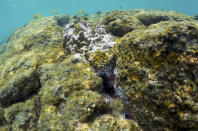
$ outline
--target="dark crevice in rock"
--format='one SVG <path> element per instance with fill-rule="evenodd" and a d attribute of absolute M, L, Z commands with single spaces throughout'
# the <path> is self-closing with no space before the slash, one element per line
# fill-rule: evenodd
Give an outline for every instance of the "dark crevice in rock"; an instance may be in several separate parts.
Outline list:
<path fill-rule="evenodd" d="M 60 99 L 59 103 L 58 103 L 55 105 L 58 113 L 63 114 L 66 107 L 66 101 L 64 99 Z"/>
<path fill-rule="evenodd" d="M 24 102 L 29 99 L 33 96 L 37 94 L 38 94 L 39 91 L 41 87 L 40 79 L 39 78 L 35 78 L 35 82 L 33 83 L 35 87 L 34 88 L 36 89 L 30 92 L 29 93 L 28 95 L 24 97 L 25 96 L 20 96 L 20 94 L 18 96 L 17 95 L 15 100 L 13 100 L 3 101 L 1 106 L 4 108 L 6 108 L 13 104 L 20 102 Z M 20 90 L 21 94 L 24 93 L 21 89 L 21 92 Z M 28 80 L 25 82 L 28 83 Z"/>
<path fill-rule="evenodd" d="M 82 122 L 86 123 L 90 123 L 94 121 L 95 121 L 95 119 L 103 115 L 107 114 L 111 114 L 112 113 L 112 109 L 102 108 L 104 109 L 95 109 L 95 110 L 87 119 Z"/>
<path fill-rule="evenodd" d="M 116 57 L 115 57 L 110 60 L 108 64 L 104 66 L 104 68 L 97 70 L 96 68 L 95 70 L 100 77 L 102 78 L 103 82 L 103 88 L 102 93 L 105 97 L 106 95 L 106 102 L 111 105 L 113 100 L 116 99 L 120 99 L 124 102 L 123 103 L 125 106 L 124 112 L 120 112 L 118 111 L 121 114 L 122 114 L 123 118 L 126 119 L 137 121 L 137 120 L 130 109 L 128 108 L 127 103 L 128 99 L 124 96 L 126 96 L 124 92 L 121 87 L 119 87 L 116 83 Z M 114 110 L 117 111 L 116 109 L 111 107 L 111 109 L 107 110 L 99 110 L 94 112 L 89 118 L 87 122 L 91 122 L 95 120 L 98 117 L 105 114 L 109 114 L 112 115 L 112 113 Z"/>
<path fill-rule="evenodd" d="M 116 58 L 113 58 L 103 69 L 99 70 L 99 74 L 98 72 L 99 76 L 103 79 L 103 89 L 102 93 L 109 95 L 111 97 L 112 97 L 115 95 L 115 91 L 114 88 L 116 75 L 114 71 L 116 66 Z"/>
<path fill-rule="evenodd" d="M 107 97 L 108 101 L 107 103 L 110 104 L 113 100 L 118 98 L 122 100 L 122 101 L 125 106 L 124 112 L 120 112 L 122 115 L 123 113 L 123 117 L 126 119 L 137 121 L 137 120 L 134 116 L 134 115 L 128 106 L 126 101 L 128 101 L 124 92 L 121 87 L 119 87 L 116 83 L 116 72 L 117 74 L 116 67 L 116 57 L 114 57 L 103 69 L 99 71 L 99 75 L 103 80 L 103 89 L 102 93 Z M 110 114 L 115 110 L 117 109 L 113 108 L 112 107 L 111 111 L 106 112 L 106 114 Z"/>
<path fill-rule="evenodd" d="M 115 95 L 115 91 L 112 84 L 109 81 L 112 81 L 110 80 L 111 78 L 108 78 L 106 76 L 101 76 L 103 80 L 103 91 L 102 91 L 103 93 L 107 94 L 112 97 Z M 113 79 L 113 78 L 112 79 Z"/>
<path fill-rule="evenodd" d="M 37 97 L 34 101 L 34 108 L 35 106 L 34 112 L 36 115 L 34 126 L 36 127 L 38 124 L 38 123 L 40 116 L 41 106 L 41 102 L 39 97 Z M 38 85 L 37 89 L 32 92 L 30 92 L 32 93 L 28 95 L 30 96 L 23 98 L 25 99 L 22 99 L 19 101 L 16 102 L 24 102 L 29 99 L 30 99 L 34 96 L 37 95 L 41 88 L 41 85 L 39 77 L 38 79 Z M 28 117 L 30 118 L 26 120 L 24 124 L 20 125 L 19 128 L 25 130 L 25 131 L 29 129 L 27 128 L 30 127 L 31 121 L 32 117 Z M 7 123 L 8 125 L 12 125 L 13 123 L 12 121 L 11 123 Z M 13 121 L 15 121 L 14 119 L 16 118 L 14 116 Z"/>
<path fill-rule="evenodd" d="M 169 17 L 167 16 L 159 16 L 155 15 L 157 16 L 153 15 L 154 16 L 151 15 L 149 16 L 144 16 L 140 17 L 142 16 L 136 17 L 146 26 L 150 26 L 150 25 L 158 23 L 162 21 L 168 21 L 169 19 Z"/>
<path fill-rule="evenodd" d="M 132 120 L 137 121 L 137 120 L 130 109 L 125 105 L 126 106 L 125 109 L 125 117 L 124 115 L 125 119 L 129 119 Z"/>
<path fill-rule="evenodd" d="M 40 80 L 41 79 L 37 78 L 38 85 L 36 89 L 29 94 L 28 96 L 16 102 L 24 102 L 34 96 L 37 95 L 41 88 L 41 85 Z"/>
<path fill-rule="evenodd" d="M 0 109 L 0 127 L 6 124 L 7 121 L 6 120 L 4 116 L 4 111 L 1 107 Z"/>

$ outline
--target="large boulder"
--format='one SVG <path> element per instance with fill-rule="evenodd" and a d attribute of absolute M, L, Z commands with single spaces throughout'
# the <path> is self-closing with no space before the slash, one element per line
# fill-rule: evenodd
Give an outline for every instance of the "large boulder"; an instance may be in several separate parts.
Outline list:
<path fill-rule="evenodd" d="M 133 10 L 131 11 L 121 11 L 104 13 L 99 15 L 83 16 L 83 17 L 63 15 L 59 16 L 41 18 L 33 21 L 16 30 L 5 45 L 1 46 L 0 53 L 0 130 L 97 130 L 101 131 L 106 130 L 133 130 L 137 131 L 146 130 L 198 130 L 198 97 L 197 93 L 198 81 L 198 25 L 192 18 L 181 13 L 176 12 L 145 10 Z"/>
<path fill-rule="evenodd" d="M 105 17 L 101 20 L 101 24 L 106 26 L 106 30 L 113 35 L 120 37 L 124 36 L 126 33 L 131 32 L 136 29 L 139 29 L 144 28 L 144 25 L 135 17 L 131 15 L 127 12 L 124 12 L 120 11 L 118 12 L 114 12 Z"/>
<path fill-rule="evenodd" d="M 3 47 L 4 51 L 1 52 L 0 57 L 1 57 L 0 62 L 1 63 L 0 68 L 1 77 L 0 82 L 1 87 L 0 90 L 0 106 L 5 107 L 10 105 L 18 101 L 24 100 L 27 97 L 32 95 L 32 93 L 40 88 L 40 82 L 37 70 L 39 65 L 47 62 L 52 59 L 55 60 L 57 55 L 58 55 L 61 48 L 62 37 L 62 28 L 58 26 L 57 21 L 53 17 L 49 18 L 41 18 L 43 19 L 33 21 L 15 31 L 9 39 L 7 44 Z"/>
<path fill-rule="evenodd" d="M 64 16 L 47 17 L 41 18 L 33 21 L 16 30 L 5 45 L 2 46 L 0 50 L 0 74 L 0 130 L 77 130 L 82 123 L 89 126 L 90 131 L 97 118 L 108 114 L 113 121 L 109 121 L 103 124 L 107 127 L 110 124 L 117 126 L 115 124 L 119 125 L 119 120 L 126 124 L 120 127 L 120 129 L 130 129 L 135 128 L 140 129 L 137 123 L 132 120 L 125 120 L 122 116 L 120 108 L 117 108 L 116 105 L 123 105 L 122 100 L 115 101 L 107 95 L 103 94 L 103 79 L 94 71 L 83 52 L 84 50 L 77 46 L 77 50 L 71 53 L 66 51 L 65 48 L 70 44 L 64 42 L 62 38 L 63 34 L 64 26 L 68 24 L 72 26 L 71 22 L 77 22 L 81 19 L 77 18 L 79 17 L 63 15 Z M 96 50 L 94 48 L 101 49 L 105 51 L 112 47 L 114 43 L 113 37 L 105 32 L 104 26 L 97 29 L 98 35 L 92 36 L 91 29 L 87 26 L 83 26 L 88 29 L 83 32 L 85 35 L 83 40 L 81 34 L 79 38 L 81 41 L 72 43 L 74 47 L 84 41 L 94 43 L 93 54 Z M 104 38 L 102 43 L 101 39 L 94 40 L 94 38 Z M 91 35 L 93 39 L 88 39 Z M 109 46 L 107 42 L 112 42 Z M 107 43 L 103 43 L 106 39 Z"/>
<path fill-rule="evenodd" d="M 134 16 L 139 20 L 146 26 L 150 26 L 149 25 L 158 23 L 162 21 L 185 21 L 183 20 L 192 21 L 194 17 L 186 15 L 182 13 L 174 11 L 154 10 L 149 10 L 135 9 L 137 10 L 133 10 L 129 11 L 130 14 Z"/>
<path fill-rule="evenodd" d="M 134 31 L 124 36 L 121 40 L 121 44 L 119 44 L 117 53 L 117 74 L 116 79 L 117 83 L 117 87 L 121 88 L 127 97 L 131 110 L 136 118 L 145 125 L 147 130 L 150 129 L 164 129 L 178 130 L 187 129 L 198 129 L 198 93 L 197 95 L 198 80 L 198 25 L 192 22 L 185 21 L 181 22 L 169 22 L 161 22 L 158 24 L 154 24 L 147 29 Z"/>

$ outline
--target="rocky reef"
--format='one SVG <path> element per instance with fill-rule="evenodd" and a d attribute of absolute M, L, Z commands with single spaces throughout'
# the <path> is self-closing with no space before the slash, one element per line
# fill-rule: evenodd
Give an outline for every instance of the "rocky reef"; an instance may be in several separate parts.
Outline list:
<path fill-rule="evenodd" d="M 119 130 L 128 131 L 152 131 L 161 130 L 163 131 L 198 130 L 198 23 L 194 18 L 181 13 L 172 11 L 150 10 L 130 10 L 128 11 L 118 11 L 78 17 L 79 16 L 63 15 L 51 17 L 44 17 L 32 21 L 15 31 L 5 44 L 0 47 L 0 130 L 41 130 L 96 131 L 115 131 Z"/>

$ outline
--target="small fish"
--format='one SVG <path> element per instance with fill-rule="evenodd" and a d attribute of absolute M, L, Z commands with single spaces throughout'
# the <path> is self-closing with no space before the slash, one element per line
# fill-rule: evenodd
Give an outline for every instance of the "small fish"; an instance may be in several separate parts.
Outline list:
<path fill-rule="evenodd" d="M 115 11 L 120 11 L 120 8 L 115 8 Z"/>
<path fill-rule="evenodd" d="M 122 7 L 120 4 L 119 7 L 114 10 L 119 11 L 123 8 Z"/>
<path fill-rule="evenodd" d="M 53 10 L 53 14 L 56 15 L 57 14 L 57 10 Z"/>
<path fill-rule="evenodd" d="M 34 19 L 39 19 L 41 16 L 41 14 L 35 14 L 34 17 Z"/>
<path fill-rule="evenodd" d="M 77 12 L 78 15 L 82 14 L 84 12 L 84 8 L 83 8 Z"/>
<path fill-rule="evenodd" d="M 97 11 L 96 14 L 98 15 L 102 14 L 102 11 Z"/>
<path fill-rule="evenodd" d="M 195 20 L 198 20 L 198 15 L 197 13 L 194 17 Z"/>

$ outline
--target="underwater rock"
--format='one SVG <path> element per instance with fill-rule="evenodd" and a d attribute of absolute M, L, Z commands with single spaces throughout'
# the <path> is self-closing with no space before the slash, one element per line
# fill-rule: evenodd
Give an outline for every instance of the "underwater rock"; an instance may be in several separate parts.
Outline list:
<path fill-rule="evenodd" d="M 103 13 L 99 15 L 92 15 L 80 17 L 65 15 L 50 17 L 46 17 L 34 20 L 15 31 L 6 44 L 0 47 L 0 130 L 91 130 L 133 130 L 137 131 L 146 130 L 194 130 L 198 129 L 198 97 L 197 93 L 198 81 L 198 24 L 189 16 L 176 12 L 145 10 L 133 10 L 131 11 L 122 11 Z"/>
<path fill-rule="evenodd" d="M 87 61 L 98 75 L 98 76 L 102 77 L 103 81 L 103 91 L 112 95 L 114 94 L 113 88 L 115 79 L 114 73 L 115 63 L 115 59 L 109 54 L 109 55 L 103 52 L 108 52 L 108 50 L 112 48 L 115 43 L 114 38 L 111 34 L 108 34 L 105 30 L 105 26 L 103 25 L 98 25 L 94 28 L 89 25 L 89 21 L 81 20 L 80 21 L 80 22 L 75 25 L 73 24 L 68 24 L 65 28 L 64 34 L 63 37 L 63 46 L 65 49 L 66 54 L 78 54 L 85 58 Z"/>
<path fill-rule="evenodd" d="M 1 126 L 5 123 L 4 112 L 3 108 L 0 108 L 0 126 Z"/>
<path fill-rule="evenodd" d="M 122 118 L 123 117 L 118 118 L 115 118 L 109 115 L 104 115 L 100 117 L 95 120 L 92 126 L 91 125 L 92 130 L 98 130 L 96 129 L 105 130 L 110 130 L 108 129 L 115 130 L 124 130 L 137 131 L 141 131 L 141 129 L 138 124 L 139 123 L 137 123 L 134 121 L 127 120 Z M 108 123 L 110 124 L 105 124 Z"/>
<path fill-rule="evenodd" d="M 169 129 L 167 130 L 198 129 L 197 113 L 198 109 L 197 93 L 198 81 L 197 73 L 198 69 L 198 25 L 192 22 L 185 21 L 181 22 L 167 21 L 169 22 L 159 22 L 161 23 L 151 25 L 147 30 L 137 30 L 127 34 L 121 40 L 121 44 L 118 45 L 116 70 L 117 68 L 116 82 L 124 91 L 128 97 L 128 104 L 132 112 L 136 119 L 145 126 L 144 130 L 162 130 Z"/>
<path fill-rule="evenodd" d="M 60 63 L 54 64 L 43 64 L 43 65 L 39 67 L 40 80 L 42 87 L 42 88 L 39 93 L 40 97 L 41 95 L 41 100 L 42 104 L 50 104 L 54 105 L 58 104 L 61 100 L 66 100 L 68 96 L 70 96 L 73 92 L 81 90 L 91 90 L 101 92 L 102 88 L 102 79 L 95 74 L 92 70 L 90 66 L 81 58 L 78 56 L 69 56 L 68 58 Z"/>
<path fill-rule="evenodd" d="M 91 123 L 95 118 L 111 113 L 113 107 L 109 106 L 102 93 L 103 85 L 102 78 L 95 73 L 89 64 L 90 64 L 84 57 L 77 52 L 73 55 L 65 54 L 62 41 L 63 30 L 62 25 L 77 20 L 75 19 L 67 21 L 67 20 L 64 16 L 47 17 L 35 20 L 16 30 L 5 45 L 1 47 L 0 61 L 5 64 L 0 65 L 1 72 L 0 81 L 0 98 L 1 112 L 0 123 L 1 125 L 0 130 L 42 130 L 46 129 L 53 130 L 53 129 L 60 130 L 72 130 L 76 128 L 78 123 Z M 86 27 L 84 31 L 86 35 L 85 40 L 90 41 L 90 45 L 93 44 L 97 49 L 108 50 L 109 46 L 113 46 L 114 42 L 112 36 L 106 33 L 104 27 L 97 27 L 96 33 L 91 34 L 89 27 L 82 24 L 80 27 Z M 112 117 L 116 119 L 123 116 L 119 115 Z M 100 37 L 103 45 L 98 44 Z M 108 48 L 101 48 L 108 44 Z M 95 48 L 91 49 L 94 53 Z M 80 40 L 82 38 L 80 34 Z M 86 38 L 93 38 L 91 39 L 86 39 Z"/>
<path fill-rule="evenodd" d="M 0 106 L 5 107 L 10 105 L 16 102 L 21 101 L 32 95 L 36 91 L 40 88 L 40 82 L 37 70 L 40 63 L 45 63 L 46 58 L 48 59 L 52 56 L 56 58 L 56 54 L 60 54 L 56 50 L 60 50 L 61 46 L 58 44 L 62 41 L 60 35 L 62 33 L 62 29 L 57 25 L 57 21 L 52 17 L 50 18 L 43 18 L 39 20 L 35 20 L 24 26 L 15 31 L 3 48 L 5 51 L 0 54 L 1 60 L 0 58 L 0 63 L 5 63 L 0 65 L 0 71 L 1 75 L 0 84 L 1 85 L 0 92 Z"/>
<path fill-rule="evenodd" d="M 117 12 L 111 13 L 111 14 L 105 17 L 101 20 L 101 24 L 106 26 L 106 29 L 108 33 L 109 31 L 112 35 L 121 37 L 128 33 L 129 32 L 130 32 L 136 29 L 140 29 L 144 28 L 144 25 L 135 17 L 126 12 L 119 11 Z"/>
<path fill-rule="evenodd" d="M 50 63 L 55 62 L 61 60 L 65 57 L 62 48 L 62 33 L 63 29 L 57 24 L 57 20 L 51 17 L 35 20 L 16 30 L 13 34 L 9 39 L 7 43 L 1 47 L 0 60 L 0 95 L 0 105 L 4 111 L 4 118 L 3 123 L 1 120 L 2 127 L 0 127 L 0 130 L 18 130 L 27 129 L 31 130 L 37 128 L 37 123 L 39 119 L 39 103 L 32 99 L 38 95 L 39 90 L 42 86 L 40 83 L 40 77 L 38 73 L 38 67 L 45 63 Z M 32 109 L 26 109 L 30 107 Z"/>
<path fill-rule="evenodd" d="M 62 61 L 61 63 L 53 64 L 45 64 L 40 67 L 40 78 L 42 87 L 39 93 L 41 100 L 41 106 L 42 106 L 40 115 L 40 119 L 38 125 L 38 129 L 42 130 L 45 129 L 52 129 L 54 128 L 60 130 L 66 129 L 69 130 L 75 130 L 80 123 L 89 123 L 99 116 L 102 116 L 111 112 L 112 108 L 106 103 L 105 98 L 101 93 L 103 85 L 102 84 L 102 79 L 95 74 L 92 69 L 86 61 L 82 58 L 78 56 L 74 55 L 75 56 L 68 56 L 66 60 Z"/>
<path fill-rule="evenodd" d="M 28 96 L 29 96 L 35 91 L 39 88 L 40 84 L 38 76 L 36 72 L 38 62 L 36 57 L 34 57 L 32 53 L 27 53 L 26 55 L 20 56 L 16 55 L 16 56 L 11 58 L 9 61 L 5 62 L 3 67 L 1 67 L 1 77 L 0 82 L 1 86 L 0 91 L 0 106 L 4 107 L 7 106 L 11 105 L 13 103 L 24 99 Z"/>
<path fill-rule="evenodd" d="M 8 125 L 6 126 L 0 127 L 0 130 L 2 130 L 6 128 L 10 129 L 15 130 L 20 130 L 22 129 L 27 130 L 27 129 L 31 130 L 35 130 L 37 125 L 37 122 L 39 119 L 37 112 L 37 108 L 38 108 L 35 103 L 38 98 L 34 96 L 34 97 L 31 98 L 24 102 L 19 102 L 10 106 L 9 107 L 4 109 L 5 124 L 3 125 Z M 9 128 L 7 126 L 9 125 Z"/>
<path fill-rule="evenodd" d="M 185 15 L 185 14 L 178 12 L 174 11 L 170 11 L 154 10 L 147 10 L 138 9 L 134 10 L 128 11 L 130 12 L 128 13 L 134 16 L 139 20 L 146 26 L 150 26 L 148 25 L 159 23 L 161 21 L 185 21 L 183 20 L 192 21 L 193 19 L 193 17 Z"/>
<path fill-rule="evenodd" d="M 97 117 L 98 113 L 106 110 L 108 106 L 107 105 L 104 101 L 102 95 L 96 92 L 87 90 L 77 91 L 68 96 L 65 101 L 63 101 L 57 105 L 53 105 L 47 104 L 42 106 L 41 114 L 39 123 L 38 124 L 38 129 L 42 130 L 47 129 L 54 129 L 60 130 L 58 129 L 72 130 L 75 128 L 78 123 L 85 122 L 83 123 L 91 122 L 91 117 Z"/>
<path fill-rule="evenodd" d="M 97 118 L 91 126 L 85 123 L 79 123 L 75 129 L 76 130 L 102 130 L 100 131 L 106 130 L 104 131 L 109 130 L 121 130 L 138 131 L 142 131 L 138 124 L 134 121 L 126 120 L 120 117 L 121 118 L 115 118 L 110 115 L 104 115 L 102 116 Z"/>

